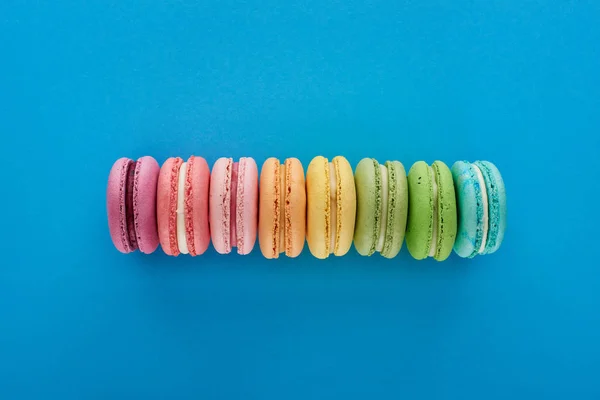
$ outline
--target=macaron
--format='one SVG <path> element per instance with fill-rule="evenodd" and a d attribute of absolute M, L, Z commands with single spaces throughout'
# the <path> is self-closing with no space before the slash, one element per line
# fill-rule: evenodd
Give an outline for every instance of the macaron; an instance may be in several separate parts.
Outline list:
<path fill-rule="evenodd" d="M 232 158 L 219 158 L 214 164 L 210 179 L 209 214 L 212 242 L 216 251 L 221 254 L 229 254 L 233 247 L 237 247 L 237 253 L 244 255 L 250 253 L 255 244 L 257 235 L 258 197 L 258 168 L 253 158 L 241 157 L 238 162 L 234 162 Z"/>
<path fill-rule="evenodd" d="M 148 254 L 155 251 L 159 243 L 155 210 L 156 204 L 156 194 L 157 182 L 160 168 L 155 159 L 149 156 L 144 156 L 135 161 L 128 158 L 120 158 L 113 165 L 109 175 L 106 195 L 109 232 L 114 245 L 121 253 L 129 253 L 138 249 L 142 252 Z"/>
<path fill-rule="evenodd" d="M 282 165 L 277 158 L 269 158 L 263 164 L 260 176 L 260 193 L 258 229 L 259 245 L 263 256 L 268 259 L 278 258 L 280 252 L 289 257 L 297 257 L 301 252 L 304 246 L 306 226 L 306 195 L 304 170 L 300 161 L 296 158 L 288 158 Z"/>
<path fill-rule="evenodd" d="M 185 163 L 180 157 L 167 159 L 160 170 L 158 179 L 156 212 L 158 223 L 158 231 L 161 247 L 166 254 L 176 256 L 180 254 L 200 255 L 206 251 L 210 242 L 210 233 L 208 213 L 208 201 L 210 178 L 210 173 L 208 165 L 205 159 L 201 157 L 191 156 Z"/>
<path fill-rule="evenodd" d="M 342 256 L 346 254 L 351 247 L 354 233 L 356 210 L 356 193 L 352 168 L 345 157 L 337 156 L 330 162 L 322 156 L 316 156 L 309 164 L 306 175 L 307 209 L 307 241 L 311 254 L 320 259 L 326 258 L 331 254 Z"/>
<path fill-rule="evenodd" d="M 457 226 L 457 216 L 455 192 L 451 173 L 448 167 L 442 161 L 436 161 L 430 166 L 420 160 L 412 166 L 408 174 L 409 203 L 406 236 L 407 247 L 411 255 L 418 260 L 433 256 L 437 261 L 443 261 L 450 255 L 456 238 Z"/>
<path fill-rule="evenodd" d="M 408 209 L 408 187 L 405 169 L 399 161 L 388 161 L 384 164 L 379 164 L 376 159 L 364 158 L 357 165 L 354 176 L 357 200 L 356 223 L 354 234 L 354 245 L 359 254 L 366 256 L 370 256 L 376 252 L 387 258 L 394 258 L 401 249 L 404 240 Z"/>
<path fill-rule="evenodd" d="M 452 175 L 456 189 L 456 194 L 458 205 L 458 228 L 457 237 L 454 247 L 455 253 L 461 257 L 471 258 L 479 254 L 491 254 L 498 250 L 503 240 L 506 228 L 506 195 L 504 183 L 500 173 L 494 164 L 486 161 L 478 161 L 471 163 L 464 161 L 457 161 L 452 168 Z"/>

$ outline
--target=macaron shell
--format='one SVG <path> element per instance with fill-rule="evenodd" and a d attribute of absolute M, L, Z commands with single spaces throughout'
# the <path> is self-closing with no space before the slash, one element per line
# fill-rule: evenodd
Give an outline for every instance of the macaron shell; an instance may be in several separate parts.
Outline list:
<path fill-rule="evenodd" d="M 436 179 L 438 187 L 438 215 L 437 242 L 436 251 L 434 258 L 438 261 L 442 261 L 448 258 L 452 251 L 456 237 L 457 225 L 456 198 L 451 171 L 444 162 L 439 161 L 435 161 L 432 166 Z"/>
<path fill-rule="evenodd" d="M 431 178 L 431 174 L 428 164 L 422 161 L 418 161 L 412 166 L 408 174 L 409 205 L 408 210 L 407 226 L 405 238 L 408 250 L 412 257 L 418 260 L 428 257 L 430 247 L 433 233 L 433 184 Z"/>
<path fill-rule="evenodd" d="M 204 158 L 195 156 L 191 156 L 187 161 L 187 165 L 185 189 L 184 211 L 186 220 L 186 236 L 189 254 L 194 256 L 203 254 L 208 248 L 210 241 L 209 212 L 209 200 L 210 172 L 208 164 Z"/>
<path fill-rule="evenodd" d="M 280 197 L 280 164 L 278 159 L 274 158 L 268 158 L 263 164 L 260 175 L 259 215 L 258 226 L 259 245 L 261 252 L 266 259 L 279 258 L 280 238 L 280 223 L 281 204 Z"/>
<path fill-rule="evenodd" d="M 357 165 L 354 176 L 356 191 L 356 200 L 357 204 L 354 237 L 354 245 L 359 254 L 366 256 L 372 255 L 375 251 L 381 228 L 382 199 L 381 192 L 381 173 L 379 164 L 375 159 L 367 158 L 363 158 Z"/>
<path fill-rule="evenodd" d="M 408 186 L 405 168 L 399 161 L 387 161 L 385 165 L 388 171 L 388 189 L 389 193 L 388 197 L 386 239 L 381 255 L 387 258 L 392 258 L 396 256 L 401 249 L 404 240 L 408 211 Z"/>
<path fill-rule="evenodd" d="M 257 234 L 258 212 L 258 170 L 256 162 L 253 158 L 242 157 L 239 161 L 238 168 L 238 177 L 236 206 L 237 219 L 237 243 L 236 245 L 238 254 L 246 255 L 250 253 L 255 245 Z"/>
<path fill-rule="evenodd" d="M 233 164 L 232 158 L 219 158 L 215 163 L 212 169 L 209 192 L 209 217 L 212 243 L 216 251 L 221 254 L 226 254 L 230 253 L 232 247 L 230 229 L 231 217 L 231 183 Z"/>
<path fill-rule="evenodd" d="M 335 156 L 332 161 L 336 173 L 337 191 L 337 210 L 337 214 L 336 218 L 337 224 L 335 245 L 333 251 L 334 256 L 342 256 L 347 253 L 352 245 L 355 227 L 356 207 L 356 192 L 353 171 L 351 166 L 347 159 L 341 156 Z"/>
<path fill-rule="evenodd" d="M 310 163 L 307 169 L 306 178 L 307 212 L 307 230 L 306 234 L 309 250 L 316 258 L 323 259 L 328 258 L 330 251 L 330 211 L 330 190 L 329 163 L 327 159 L 321 156 L 316 156 Z"/>
<path fill-rule="evenodd" d="M 157 248 L 159 243 L 156 213 L 157 188 L 160 166 L 154 158 L 149 156 L 145 156 L 138 159 L 136 165 L 134 181 L 133 201 L 134 221 L 138 247 L 141 252 L 147 254 L 154 252 Z"/>
<path fill-rule="evenodd" d="M 461 257 L 466 258 L 471 258 L 475 256 L 480 248 L 483 237 L 483 204 L 481 188 L 475 172 L 471 164 L 465 161 L 458 161 L 453 166 L 451 170 L 456 193 L 458 222 L 457 227 L 457 234 L 454 246 L 455 253 Z"/>
<path fill-rule="evenodd" d="M 284 227 L 279 227 L 285 229 L 285 252 L 287 257 L 296 257 L 301 254 L 306 240 L 306 189 L 304 171 L 302 164 L 297 158 L 288 158 L 285 162 L 285 191 L 282 195 L 283 199 L 284 221 Z"/>
<path fill-rule="evenodd" d="M 485 248 L 483 254 L 491 254 L 498 250 L 502 242 L 506 228 L 506 197 L 505 186 L 501 174 L 495 165 L 487 161 L 476 161 L 475 164 L 480 168 L 485 180 L 488 198 L 489 216 L 489 230 Z"/>
<path fill-rule="evenodd" d="M 178 190 L 178 175 L 180 167 L 183 161 L 180 157 L 167 159 L 160 169 L 157 186 L 157 200 L 156 209 L 158 232 L 159 241 L 162 249 L 168 255 L 176 256 L 180 254 L 177 243 L 176 226 L 176 214 Z"/>
<path fill-rule="evenodd" d="M 126 176 L 128 168 L 133 161 L 127 158 L 119 158 L 113 165 L 109 174 L 106 196 L 107 206 L 107 213 L 110 235 L 113 243 L 117 250 L 123 253 L 129 253 L 134 250 L 129 242 L 125 208 Z"/>

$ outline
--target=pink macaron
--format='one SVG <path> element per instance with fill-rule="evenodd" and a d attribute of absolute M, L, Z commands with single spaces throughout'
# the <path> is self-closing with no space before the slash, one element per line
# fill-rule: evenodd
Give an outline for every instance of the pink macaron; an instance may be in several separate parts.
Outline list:
<path fill-rule="evenodd" d="M 208 210 L 208 202 L 210 178 L 209 166 L 204 158 L 192 156 L 185 162 L 180 158 L 171 158 L 167 159 L 160 170 L 157 189 L 157 206 L 158 234 L 161 246 L 164 252 L 169 255 L 189 254 L 193 256 L 203 254 L 207 249 L 210 242 L 210 234 Z"/>
<path fill-rule="evenodd" d="M 142 252 L 148 254 L 155 251 L 159 243 L 156 215 L 157 185 L 160 167 L 154 158 L 146 156 L 134 161 L 128 158 L 121 158 L 114 163 L 109 175 L 106 195 L 109 230 L 113 243 L 118 250 L 124 253 L 129 253 L 138 249 Z"/>
<path fill-rule="evenodd" d="M 255 244 L 257 235 L 258 211 L 258 168 L 253 158 L 241 157 L 238 163 L 229 158 L 220 158 L 214 164 L 211 175 L 209 202 L 209 214 L 212 242 L 216 251 L 221 254 L 231 253 L 232 247 L 237 247 L 237 253 L 244 255 L 250 253 Z"/>

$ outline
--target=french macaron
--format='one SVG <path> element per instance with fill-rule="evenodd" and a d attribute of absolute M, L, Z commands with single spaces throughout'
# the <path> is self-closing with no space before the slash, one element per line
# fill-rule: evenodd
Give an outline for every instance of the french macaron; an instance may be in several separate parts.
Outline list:
<path fill-rule="evenodd" d="M 452 168 L 452 176 L 454 180 L 458 205 L 458 230 L 454 250 L 459 257 L 471 258 L 479 254 L 481 255 L 494 253 L 500 246 L 503 240 L 506 228 L 506 195 L 504 183 L 500 173 L 494 164 L 486 161 L 478 161 L 471 163 L 464 161 L 457 161 Z"/>
<path fill-rule="evenodd" d="M 310 251 L 316 258 L 325 259 L 331 254 L 342 256 L 346 254 L 351 247 L 354 233 L 356 210 L 356 193 L 352 168 L 346 158 L 337 155 L 330 163 L 326 157 L 316 156 L 308 165 L 306 176 L 307 212 L 307 241 Z"/>
<path fill-rule="evenodd" d="M 278 258 L 280 252 L 289 257 L 297 257 L 303 250 L 306 234 L 306 195 L 304 170 L 300 161 L 296 158 L 288 158 L 282 165 L 277 158 L 269 158 L 263 164 L 260 175 L 260 191 L 258 233 L 260 249 L 264 257 L 268 259 Z"/>
<path fill-rule="evenodd" d="M 449 168 L 442 161 L 436 161 L 430 166 L 420 160 L 412 166 L 408 174 L 409 204 L 406 237 L 407 248 L 412 256 L 418 260 L 431 257 L 438 261 L 443 261 L 450 255 L 456 238 L 457 228 L 457 214 L 455 193 L 452 175 Z"/>
<path fill-rule="evenodd" d="M 192 156 L 185 162 L 179 157 L 168 158 L 162 166 L 158 180 L 156 213 L 158 222 L 158 230 L 161 247 L 167 255 L 189 254 L 193 256 L 203 254 L 207 249 L 210 242 L 210 233 L 208 213 L 208 201 L 210 178 L 209 166 L 203 157 Z"/>
<path fill-rule="evenodd" d="M 399 161 L 388 161 L 384 164 L 379 164 L 375 159 L 363 158 L 356 167 L 354 178 L 355 180 L 357 202 L 356 221 L 354 236 L 354 245 L 359 254 L 366 256 L 370 256 L 376 252 L 387 258 L 394 258 L 401 249 L 404 240 L 408 210 L 408 187 L 405 169 Z"/>
<path fill-rule="evenodd" d="M 149 156 L 144 156 L 135 161 L 128 158 L 120 158 L 113 165 L 109 175 L 106 195 L 109 230 L 113 243 L 118 250 L 123 253 L 129 253 L 139 249 L 143 253 L 149 254 L 155 251 L 159 243 L 156 216 L 156 191 L 160 168 L 156 160 Z"/>
<path fill-rule="evenodd" d="M 221 254 L 229 254 L 233 247 L 237 247 L 237 253 L 244 255 L 250 253 L 255 244 L 257 235 L 258 193 L 258 168 L 253 158 L 241 157 L 238 162 L 234 162 L 232 158 L 219 158 L 214 164 L 211 175 L 209 202 L 209 213 L 212 243 L 216 251 Z"/>

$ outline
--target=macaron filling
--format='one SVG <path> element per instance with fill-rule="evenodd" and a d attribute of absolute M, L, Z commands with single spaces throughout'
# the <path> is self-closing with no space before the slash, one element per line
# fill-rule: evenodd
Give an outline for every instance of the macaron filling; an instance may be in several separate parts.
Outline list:
<path fill-rule="evenodd" d="M 477 180 L 479 184 L 482 199 L 483 203 L 483 217 L 482 221 L 483 225 L 483 231 L 481 245 L 477 250 L 478 254 L 483 254 L 485 250 L 487 239 L 489 227 L 489 219 L 488 202 L 488 198 L 487 191 L 483 175 L 479 167 L 475 164 L 471 164 L 471 165 L 475 172 Z"/>
<path fill-rule="evenodd" d="M 286 249 L 286 242 L 288 239 L 286 236 L 286 177 L 286 171 L 287 169 L 285 163 L 283 164 L 278 163 L 278 174 L 279 180 L 275 183 L 279 185 L 278 200 L 277 199 L 279 212 L 278 213 L 278 235 L 279 239 L 278 244 L 278 249 L 277 253 L 284 253 Z"/>
<path fill-rule="evenodd" d="M 187 244 L 186 232 L 185 207 L 185 187 L 187 172 L 187 163 L 183 162 L 179 168 L 178 181 L 177 206 L 176 210 L 177 216 L 176 226 L 177 234 L 177 243 L 179 252 L 183 254 L 188 254 L 189 252 Z"/>
<path fill-rule="evenodd" d="M 239 162 L 233 162 L 231 168 L 231 174 L 230 201 L 230 243 L 232 247 L 237 247 L 237 241 L 238 237 L 237 232 L 237 221 L 238 201 L 237 203 L 238 195 L 238 188 L 242 185 L 238 185 L 238 179 Z"/>
<path fill-rule="evenodd" d="M 388 171 L 386 166 L 382 164 L 379 165 L 381 176 L 381 187 L 380 191 L 381 199 L 381 221 L 378 240 L 377 242 L 376 249 L 377 252 L 381 252 L 383 250 L 385 242 L 388 212 Z"/>
<path fill-rule="evenodd" d="M 436 177 L 433 168 L 429 165 L 429 169 L 431 176 L 433 194 L 432 199 L 433 204 L 432 215 L 432 231 L 431 240 L 430 244 L 429 257 L 435 256 L 437 249 L 438 223 L 438 185 Z"/>
<path fill-rule="evenodd" d="M 128 243 L 131 251 L 138 249 L 137 238 L 135 227 L 134 202 L 134 188 L 135 174 L 137 162 L 133 161 L 130 161 L 127 166 L 125 181 L 125 215 Z"/>

